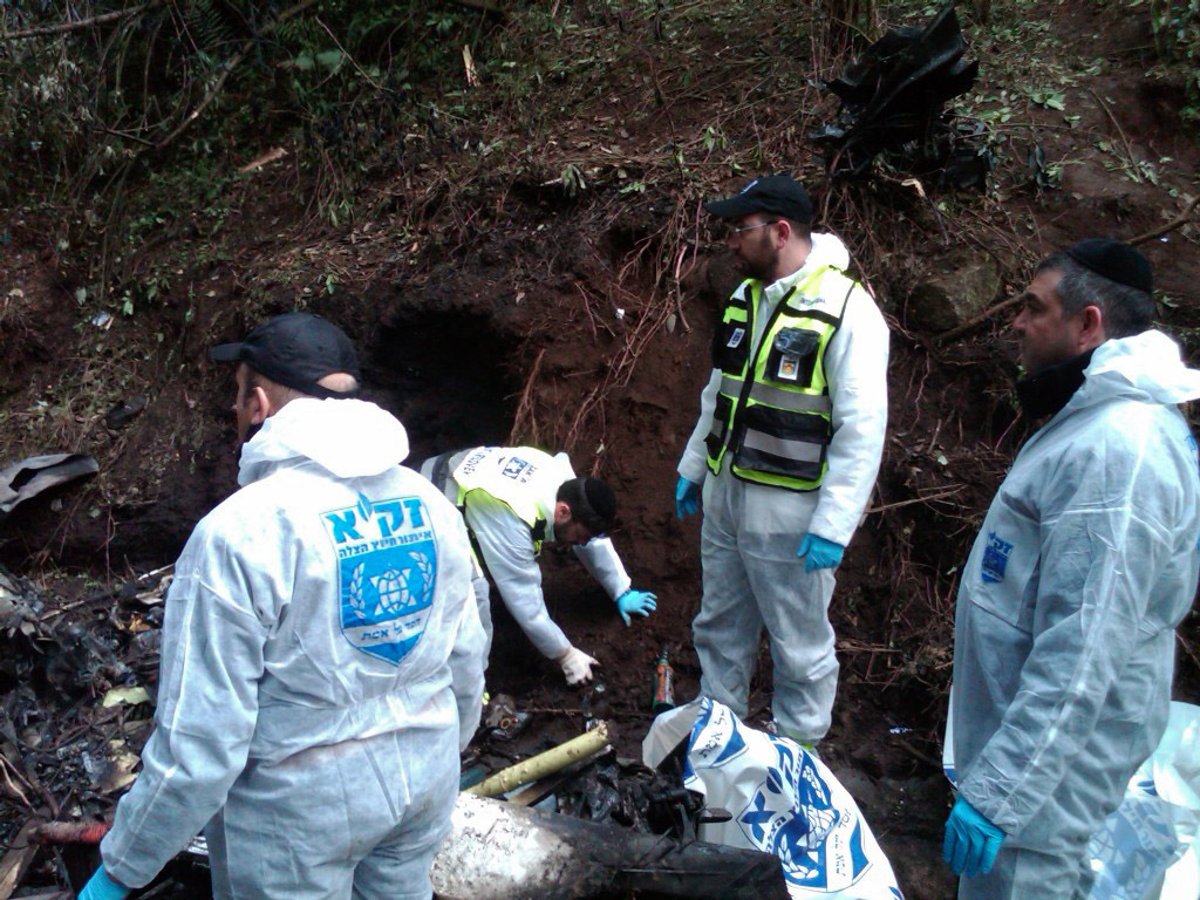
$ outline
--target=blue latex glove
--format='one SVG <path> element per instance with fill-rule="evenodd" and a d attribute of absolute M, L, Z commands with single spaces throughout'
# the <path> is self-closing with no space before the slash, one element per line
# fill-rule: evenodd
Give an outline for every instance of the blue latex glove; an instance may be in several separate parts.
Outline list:
<path fill-rule="evenodd" d="M 635 590 L 631 588 L 617 598 L 616 603 L 620 614 L 626 626 L 631 624 L 630 614 L 637 614 L 645 617 L 656 608 L 656 594 Z"/>
<path fill-rule="evenodd" d="M 131 889 L 125 887 L 112 879 L 107 873 L 104 867 L 100 865 L 78 896 L 78 900 L 123 900 L 131 893 Z"/>
<path fill-rule="evenodd" d="M 805 558 L 805 571 L 810 572 L 819 569 L 836 567 L 841 561 L 844 553 L 844 546 L 828 540 L 811 533 L 805 533 L 796 552 L 797 557 Z"/>
<path fill-rule="evenodd" d="M 1005 832 L 991 822 L 970 804 L 963 796 L 959 795 L 945 826 L 943 853 L 944 860 L 956 874 L 972 877 L 978 874 L 986 874 L 991 870 L 1002 843 L 1006 836 Z"/>
<path fill-rule="evenodd" d="M 677 518 L 681 520 L 698 512 L 700 499 L 700 485 L 681 476 L 677 480 L 675 491 L 675 503 Z"/>

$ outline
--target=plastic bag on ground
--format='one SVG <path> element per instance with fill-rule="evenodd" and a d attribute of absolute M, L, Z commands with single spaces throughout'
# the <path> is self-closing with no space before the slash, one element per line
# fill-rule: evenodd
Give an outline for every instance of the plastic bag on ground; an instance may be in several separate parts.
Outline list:
<path fill-rule="evenodd" d="M 1200 855 L 1198 845 L 1200 830 L 1200 707 L 1173 701 L 1167 728 L 1157 749 L 1132 777 L 1121 806 L 1106 819 L 1104 827 L 1090 839 L 1088 850 L 1096 876 L 1089 900 L 1123 900 L 1127 898 L 1158 897 L 1164 899 L 1200 897 Z"/>
<path fill-rule="evenodd" d="M 705 697 L 657 717 L 643 743 L 643 762 L 654 769 L 686 738 L 688 742 L 683 786 L 704 795 L 709 808 L 722 808 L 733 814 L 729 822 L 702 824 L 698 837 L 702 840 L 772 853 L 780 858 L 791 898 L 857 898 L 861 900 L 896 900 L 902 896 L 890 864 L 851 796 L 821 760 L 790 740 L 747 727 L 728 707 Z"/>

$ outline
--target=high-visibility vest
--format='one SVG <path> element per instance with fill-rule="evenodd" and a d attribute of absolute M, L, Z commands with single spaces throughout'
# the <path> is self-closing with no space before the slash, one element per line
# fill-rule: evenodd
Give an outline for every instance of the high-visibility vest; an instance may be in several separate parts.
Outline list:
<path fill-rule="evenodd" d="M 547 523 L 543 510 L 547 501 L 552 511 L 559 486 L 566 480 L 561 463 L 550 455 L 538 449 L 529 447 L 506 448 L 500 447 L 481 447 L 470 451 L 455 468 L 452 474 L 458 486 L 457 506 L 464 508 L 472 491 L 480 491 L 509 507 L 530 529 L 535 555 L 539 553 L 546 537 Z"/>
<path fill-rule="evenodd" d="M 742 283 L 727 303 L 713 344 L 713 366 L 723 372 L 710 432 L 706 439 L 707 463 L 713 474 L 719 474 L 726 454 L 731 454 L 730 471 L 734 476 L 747 481 L 799 491 L 818 490 L 827 468 L 826 454 L 832 434 L 830 401 L 824 363 L 827 346 L 840 326 L 850 293 L 858 285 L 835 267 L 824 266 L 803 278 L 775 305 L 757 347 L 751 347 L 763 283 L 751 278 Z"/>

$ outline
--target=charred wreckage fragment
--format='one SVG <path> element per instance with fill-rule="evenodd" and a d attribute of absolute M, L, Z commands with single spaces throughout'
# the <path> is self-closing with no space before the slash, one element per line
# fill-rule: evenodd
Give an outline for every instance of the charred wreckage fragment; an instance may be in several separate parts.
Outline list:
<path fill-rule="evenodd" d="M 983 139 L 983 123 L 958 119 L 945 110 L 946 103 L 970 90 L 978 74 L 978 62 L 964 58 L 968 47 L 952 4 L 948 4 L 924 27 L 894 27 L 845 68 L 838 78 L 825 84 L 842 102 L 837 118 L 809 136 L 812 141 L 823 148 L 827 170 L 835 177 L 859 177 L 867 174 L 878 156 L 894 169 L 920 177 L 932 177 L 939 186 L 962 189 L 982 186 L 994 160 Z"/>

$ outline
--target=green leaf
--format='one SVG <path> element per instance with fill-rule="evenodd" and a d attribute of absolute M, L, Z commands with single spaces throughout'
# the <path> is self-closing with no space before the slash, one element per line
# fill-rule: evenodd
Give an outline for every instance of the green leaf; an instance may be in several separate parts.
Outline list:
<path fill-rule="evenodd" d="M 1058 110 L 1061 111 L 1065 109 L 1065 96 L 1063 92 L 1046 89 L 1037 89 L 1030 92 L 1030 98 L 1036 104 L 1045 108 Z"/>
<path fill-rule="evenodd" d="M 340 66 L 344 58 L 342 51 L 337 49 L 320 52 L 316 57 L 316 61 L 323 67 L 331 71 L 336 71 Z"/>

